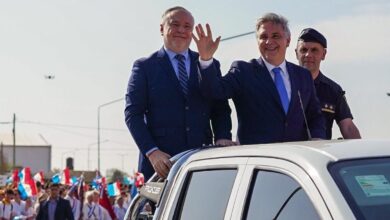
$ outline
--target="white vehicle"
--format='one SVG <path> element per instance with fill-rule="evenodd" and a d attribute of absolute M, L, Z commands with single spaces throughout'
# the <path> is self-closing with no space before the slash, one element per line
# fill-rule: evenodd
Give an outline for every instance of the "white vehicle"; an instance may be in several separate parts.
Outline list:
<path fill-rule="evenodd" d="M 390 219 L 390 140 L 343 140 L 341 141 L 315 141 L 228 147 L 197 150 L 181 154 L 173 167 L 166 180 L 158 180 L 156 175 L 141 189 L 141 193 L 133 201 L 127 212 L 125 219 L 204 220 L 231 219 L 235 220 L 306 219 L 328 219 L 345 220 L 356 219 L 379 220 Z"/>

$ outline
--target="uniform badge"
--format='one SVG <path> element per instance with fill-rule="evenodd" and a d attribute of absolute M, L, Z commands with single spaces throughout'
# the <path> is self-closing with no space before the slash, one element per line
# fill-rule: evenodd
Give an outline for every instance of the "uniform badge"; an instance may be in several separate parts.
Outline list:
<path fill-rule="evenodd" d="M 326 112 L 334 114 L 335 112 L 335 105 L 327 103 L 323 103 L 322 106 L 321 110 L 323 111 L 321 112 Z"/>

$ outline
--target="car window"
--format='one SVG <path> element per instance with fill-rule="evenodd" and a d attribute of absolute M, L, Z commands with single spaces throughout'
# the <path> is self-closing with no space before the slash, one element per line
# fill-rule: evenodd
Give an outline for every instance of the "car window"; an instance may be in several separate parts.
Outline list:
<path fill-rule="evenodd" d="M 186 180 L 186 190 L 184 190 L 178 205 L 176 214 L 174 219 L 195 220 L 206 219 L 211 219 L 215 220 L 224 219 L 225 212 L 237 172 L 237 170 L 231 169 L 229 170 L 212 170 L 196 171 L 189 173 L 189 174 Z"/>
<path fill-rule="evenodd" d="M 247 199 L 243 219 L 251 220 L 288 219 L 320 219 L 313 205 L 305 192 L 297 182 L 292 178 L 284 174 L 276 172 L 264 171 L 259 170 L 254 173 L 254 177 L 251 186 L 250 192 Z"/>
<path fill-rule="evenodd" d="M 341 161 L 330 165 L 329 168 L 331 173 L 344 196 L 349 204 L 355 215 L 358 219 L 379 220 L 390 219 L 390 158 L 372 158 L 370 159 L 362 159 Z"/>

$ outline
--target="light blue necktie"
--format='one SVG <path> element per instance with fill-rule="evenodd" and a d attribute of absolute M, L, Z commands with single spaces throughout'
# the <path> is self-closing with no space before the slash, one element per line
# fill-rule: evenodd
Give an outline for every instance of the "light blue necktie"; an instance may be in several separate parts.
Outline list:
<path fill-rule="evenodd" d="M 274 74 L 275 77 L 274 78 L 275 84 L 279 94 L 284 111 L 287 115 L 289 105 L 289 101 L 287 91 L 283 81 L 283 79 L 281 75 L 282 73 L 282 71 L 280 67 L 277 67 L 272 70 Z"/>
<path fill-rule="evenodd" d="M 183 55 L 179 54 L 178 53 L 175 57 L 178 61 L 178 79 L 184 93 L 186 96 L 188 93 L 188 76 L 185 65 L 185 58 Z"/>

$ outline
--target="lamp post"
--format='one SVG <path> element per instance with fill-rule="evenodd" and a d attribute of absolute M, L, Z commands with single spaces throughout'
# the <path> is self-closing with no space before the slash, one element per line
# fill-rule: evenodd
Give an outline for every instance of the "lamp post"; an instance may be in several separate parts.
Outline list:
<path fill-rule="evenodd" d="M 15 169 L 16 165 L 16 132 L 15 128 L 16 116 L 14 112 L 13 117 L 13 127 L 12 131 L 13 135 L 13 169 Z"/>
<path fill-rule="evenodd" d="M 129 154 L 118 154 L 118 156 L 120 156 L 122 160 L 122 172 L 124 172 L 124 157 L 128 155 Z"/>
<path fill-rule="evenodd" d="M 87 165 L 88 169 L 87 169 L 89 172 L 90 168 L 90 147 L 98 144 L 96 143 L 98 142 L 93 142 L 95 143 L 88 144 L 87 153 Z M 99 143 L 104 143 L 109 141 L 110 140 L 106 139 L 102 141 Z"/>
<path fill-rule="evenodd" d="M 124 98 L 120 98 L 120 99 L 113 100 L 109 102 L 99 105 L 97 109 L 97 118 L 98 122 L 97 131 L 97 137 L 98 153 L 98 170 L 100 173 L 100 111 L 102 107 L 118 102 L 124 100 Z"/>

